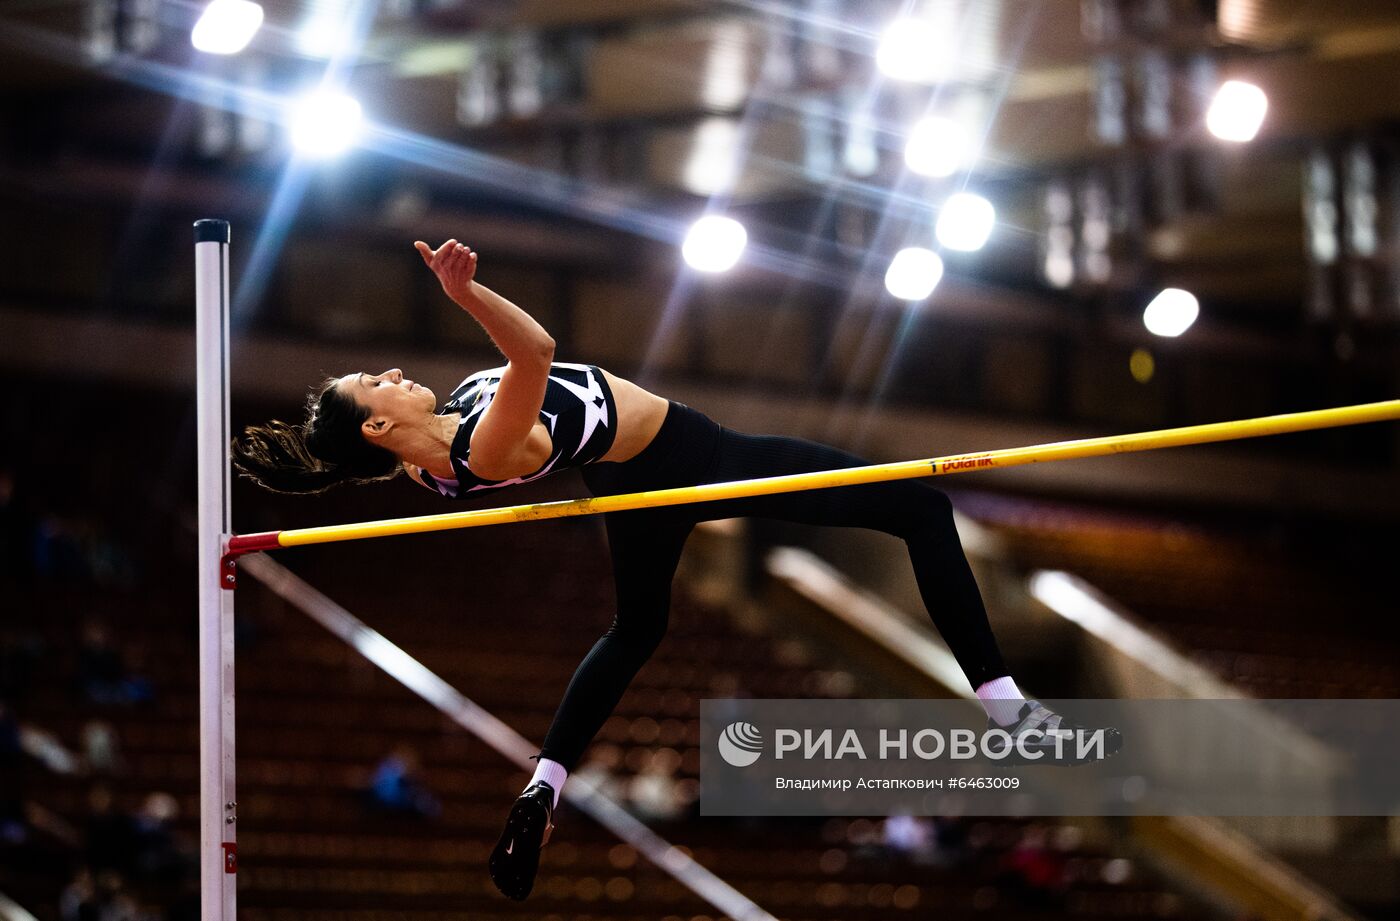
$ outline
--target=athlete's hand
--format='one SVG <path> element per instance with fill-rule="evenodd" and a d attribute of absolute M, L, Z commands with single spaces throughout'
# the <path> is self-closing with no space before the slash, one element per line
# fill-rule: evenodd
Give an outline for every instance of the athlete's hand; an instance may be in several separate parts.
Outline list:
<path fill-rule="evenodd" d="M 422 241 L 416 241 L 414 245 L 427 265 L 437 276 L 446 294 L 460 304 L 462 299 L 470 295 L 478 260 L 477 254 L 455 239 L 450 239 L 435 251 Z"/>

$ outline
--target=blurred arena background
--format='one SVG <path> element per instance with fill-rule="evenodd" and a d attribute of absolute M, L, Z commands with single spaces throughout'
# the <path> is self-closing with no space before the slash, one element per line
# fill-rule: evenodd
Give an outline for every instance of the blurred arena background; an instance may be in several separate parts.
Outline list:
<path fill-rule="evenodd" d="M 741 429 L 815 437 L 884 461 L 1389 399 L 1400 381 L 1400 6 L 1388 0 L 729 0 L 213 0 L 0 0 L 0 918 L 173 920 L 198 917 L 192 220 L 219 216 L 233 222 L 234 424 L 297 416 L 308 385 L 323 375 L 400 366 L 441 393 L 499 359 L 478 326 L 444 298 L 410 243 L 458 237 L 482 252 L 479 278 L 532 312 L 558 341 L 558 360 L 598 363 Z M 885 536 L 736 521 L 705 526 L 688 545 L 668 637 L 592 748 L 585 771 L 674 844 L 781 919 L 1331 919 L 1400 917 L 1400 825 L 1394 817 L 1265 820 L 921 817 L 745 821 L 698 817 L 698 700 L 705 697 L 956 696 L 902 554 Z M 1396 579 L 1400 426 L 1376 425 L 1242 443 L 961 476 L 945 483 L 1015 675 L 1045 697 L 1400 697 Z M 239 908 L 246 919 L 472 919 L 716 921 L 721 915 L 567 804 L 530 901 L 508 903 L 488 881 L 484 860 L 524 774 L 251 577 L 238 590 Z M 612 616 L 602 526 L 580 519 L 291 551 L 277 558 L 536 743 L 577 661 Z M 299 500 L 235 488 L 235 529 L 249 531 L 445 511 L 407 481 Z M 572 475 L 511 494 L 509 502 L 584 494 Z M 567 576 L 542 583 L 521 551 L 550 553 Z M 468 579 L 480 589 L 460 606 L 442 588 Z"/>

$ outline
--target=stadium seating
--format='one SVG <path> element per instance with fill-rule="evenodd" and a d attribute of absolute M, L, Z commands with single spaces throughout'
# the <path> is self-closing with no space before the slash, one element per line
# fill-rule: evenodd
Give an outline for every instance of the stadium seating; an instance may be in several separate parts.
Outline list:
<path fill-rule="evenodd" d="M 555 842 L 546 849 L 534 897 L 520 907 L 497 895 L 483 868 L 506 808 L 527 776 L 368 664 L 321 628 L 245 576 L 239 586 L 238 741 L 241 917 L 378 920 L 448 912 L 447 917 L 713 919 L 713 910 L 569 806 L 561 807 Z M 808 661 L 779 649 L 780 638 L 756 639 L 733 629 L 726 615 L 677 590 L 669 637 L 626 695 L 592 750 L 615 767 L 620 791 L 657 764 L 676 812 L 655 823 L 662 833 L 781 918 L 826 919 L 1017 916 L 1024 914 L 1132 918 L 1179 916 L 1190 911 L 1189 900 L 1068 826 L 1000 820 L 955 822 L 956 841 L 921 864 L 883 844 L 879 823 L 868 819 L 698 820 L 692 802 L 698 790 L 698 698 L 709 695 L 861 696 L 862 682 L 836 662 Z M 589 577 L 606 569 L 606 547 L 589 525 L 562 523 L 552 527 L 372 543 L 343 554 L 284 555 L 288 563 L 476 700 L 532 738 L 541 738 L 574 665 L 610 619 L 611 580 Z M 197 705 L 192 580 L 178 577 L 159 590 L 135 592 L 47 591 L 28 600 L 31 616 L 54 648 L 53 671 L 29 699 L 24 716 L 66 740 L 75 740 L 95 707 L 77 706 L 68 676 L 76 665 L 63 643 L 87 616 L 113 623 L 154 688 L 150 702 L 100 710 L 121 737 L 128 771 L 106 782 L 128 811 L 154 789 L 172 792 L 180 806 L 180 831 L 192 847 L 197 828 Z M 443 805 L 437 818 L 386 815 L 368 810 L 363 790 L 376 761 L 404 744 L 418 753 L 423 781 Z M 77 828 L 84 827 L 90 780 L 36 773 L 31 795 Z M 54 917 L 64 869 L 26 877 L 0 871 L 0 888 L 24 898 L 40 918 Z M 1030 839 L 1052 841 L 1041 849 L 1058 882 L 1044 889 L 1025 884 L 1008 858 Z M 169 888 L 140 887 L 145 903 L 160 906 L 175 898 Z M 541 559 L 550 560 L 551 579 L 541 584 L 533 574 Z"/>

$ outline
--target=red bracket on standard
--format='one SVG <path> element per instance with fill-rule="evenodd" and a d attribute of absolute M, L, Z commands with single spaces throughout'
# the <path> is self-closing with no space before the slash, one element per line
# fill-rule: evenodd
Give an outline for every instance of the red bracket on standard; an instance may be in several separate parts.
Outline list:
<path fill-rule="evenodd" d="M 227 874 L 236 874 L 237 870 L 237 843 L 226 842 L 222 845 L 224 853 L 224 872 Z"/>
<path fill-rule="evenodd" d="M 225 553 L 221 556 L 219 580 L 221 588 L 228 590 L 234 590 L 237 584 L 236 565 L 237 558 L 245 554 L 277 549 L 280 545 L 278 539 L 281 531 L 274 531 L 240 535 L 233 535 L 229 537 Z"/>
<path fill-rule="evenodd" d="M 227 551 L 228 555 L 234 557 L 249 553 L 278 549 L 280 546 L 279 541 L 280 531 L 274 531 L 229 536 Z"/>

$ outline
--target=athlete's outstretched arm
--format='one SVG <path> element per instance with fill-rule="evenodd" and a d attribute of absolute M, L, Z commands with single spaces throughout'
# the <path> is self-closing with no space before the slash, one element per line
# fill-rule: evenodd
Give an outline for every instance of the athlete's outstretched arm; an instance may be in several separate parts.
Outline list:
<path fill-rule="evenodd" d="M 471 468 L 477 475 L 492 479 L 504 479 L 532 472 L 544 462 L 550 451 L 549 435 L 535 430 L 545 393 L 555 346 L 553 338 L 525 310 L 473 280 L 478 256 L 453 238 L 435 251 L 419 240 L 414 246 L 437 276 L 446 294 L 479 322 L 508 361 L 495 396 L 471 436 Z"/>
<path fill-rule="evenodd" d="M 414 244 L 429 267 L 437 276 L 446 294 L 479 322 L 509 362 L 548 364 L 553 355 L 555 344 L 548 332 L 523 309 L 473 279 L 479 257 L 470 248 L 451 238 L 436 251 L 420 240 Z"/>

